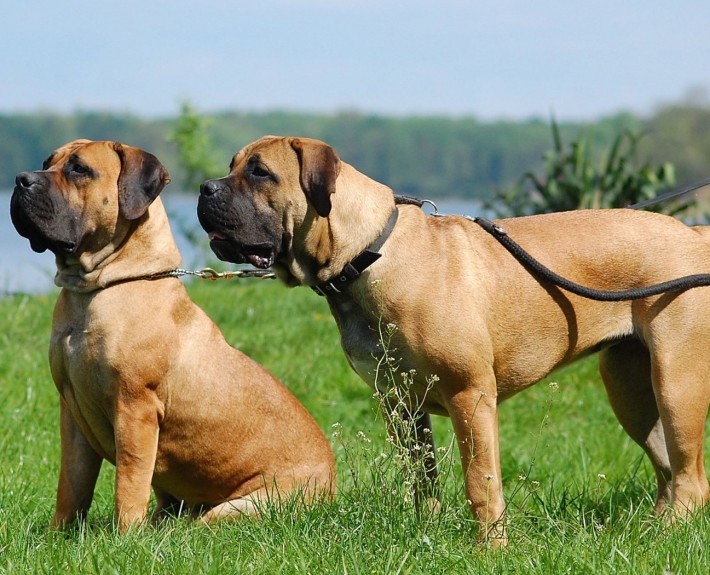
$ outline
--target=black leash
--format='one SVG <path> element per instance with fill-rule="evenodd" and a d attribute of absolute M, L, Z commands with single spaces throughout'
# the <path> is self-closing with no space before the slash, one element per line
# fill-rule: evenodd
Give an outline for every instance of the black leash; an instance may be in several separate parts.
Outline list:
<path fill-rule="evenodd" d="M 708 178 L 698 182 L 676 189 L 670 191 L 653 198 L 652 198 L 627 206 L 630 209 L 641 209 L 653 205 L 664 202 L 710 185 L 710 178 Z"/>
<path fill-rule="evenodd" d="M 615 291 L 599 290 L 580 285 L 561 276 L 548 268 L 532 256 L 513 240 L 503 228 L 483 217 L 462 216 L 476 223 L 489 233 L 527 269 L 535 276 L 567 291 L 588 299 L 607 302 L 629 301 L 641 299 L 669 292 L 681 292 L 695 287 L 710 286 L 710 273 L 691 275 L 649 286 L 627 290 Z M 640 209 L 684 194 L 701 188 L 710 185 L 710 178 L 697 183 L 669 192 L 658 197 L 629 206 L 629 209 Z M 422 200 L 409 196 L 401 196 L 395 195 L 395 203 L 415 205 L 421 208 L 427 202 L 435 208 L 434 216 L 443 216 L 432 202 L 428 200 Z"/>
<path fill-rule="evenodd" d="M 464 217 L 476 223 L 495 238 L 504 247 L 525 267 L 535 275 L 569 292 L 592 300 L 609 302 L 637 300 L 668 292 L 681 292 L 695 287 L 710 286 L 710 274 L 696 274 L 640 288 L 618 291 L 608 291 L 589 288 L 576 283 L 561 276 L 551 270 L 534 258 L 513 240 L 509 236 L 505 230 L 496 224 L 482 217 Z"/>

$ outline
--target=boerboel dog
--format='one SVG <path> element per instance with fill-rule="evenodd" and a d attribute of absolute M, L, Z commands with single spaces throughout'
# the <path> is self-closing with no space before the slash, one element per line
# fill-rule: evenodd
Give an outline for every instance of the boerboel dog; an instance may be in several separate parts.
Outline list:
<path fill-rule="evenodd" d="M 160 518 L 182 506 L 203 521 L 254 514 L 266 500 L 302 495 L 305 500 L 331 496 L 336 475 L 331 447 L 316 422 L 284 385 L 254 361 L 229 345 L 215 324 L 190 299 L 180 279 L 163 276 L 180 265 L 181 260 L 159 194 L 169 180 L 166 170 L 152 154 L 120 143 L 79 140 L 64 145 L 50 156 L 40 171 L 19 173 L 11 202 L 12 223 L 38 253 L 49 249 L 56 257 L 56 284 L 62 287 L 54 312 L 50 351 L 51 372 L 61 397 L 61 467 L 53 526 L 62 528 L 87 514 L 103 459 L 116 465 L 115 513 L 121 531 L 146 519 L 152 485 L 157 499 L 153 517 Z"/>
<path fill-rule="evenodd" d="M 692 511 L 708 501 L 708 484 L 703 465 L 703 433 L 710 395 L 710 287 L 699 288 L 631 301 L 604 303 L 573 295 L 533 276 L 483 229 L 462 216 L 432 217 L 414 205 L 396 205 L 392 190 L 341 161 L 335 150 L 321 141 L 290 137 L 265 137 L 244 147 L 233 157 L 228 176 L 202 183 L 198 214 L 215 253 L 223 260 L 272 267 L 284 284 L 310 286 L 325 294 L 340 331 L 342 347 L 352 367 L 369 385 L 375 385 L 375 370 L 382 353 L 379 327 L 383 322 L 397 325 L 391 345 L 398 352 L 402 370 L 415 369 L 414 390 L 423 411 L 451 416 L 460 451 L 467 497 L 482 534 L 501 544 L 505 539 L 498 428 L 498 404 L 575 359 L 599 350 L 601 374 L 613 409 L 625 431 L 645 450 L 655 469 L 658 487 L 656 510 Z M 585 285 L 604 290 L 624 290 L 710 270 L 710 244 L 706 233 L 664 215 L 619 209 L 578 211 L 509 219 L 498 222 L 513 238 L 555 272 Z M 430 373 L 439 377 L 432 387 Z"/>

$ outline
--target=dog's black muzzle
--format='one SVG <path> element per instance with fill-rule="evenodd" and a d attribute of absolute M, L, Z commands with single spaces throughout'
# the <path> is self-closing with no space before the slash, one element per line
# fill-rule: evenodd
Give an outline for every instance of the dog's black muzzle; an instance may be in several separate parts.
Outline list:
<path fill-rule="evenodd" d="M 15 181 L 16 184 L 15 191 L 27 191 L 29 192 L 33 190 L 40 191 L 46 188 L 47 183 L 47 179 L 44 174 L 37 172 L 24 172 L 17 174 Z"/>
<path fill-rule="evenodd" d="M 207 180 L 201 184 L 200 189 L 200 195 L 203 197 L 209 197 L 229 189 L 229 188 L 226 184 L 219 180 Z"/>
<path fill-rule="evenodd" d="M 208 180 L 202 183 L 200 187 L 200 195 L 198 201 L 197 213 L 200 224 L 207 233 L 217 233 L 222 234 L 229 231 L 236 223 L 230 215 L 233 210 L 232 206 L 234 202 L 233 199 L 234 194 L 228 184 L 222 180 Z"/>
<path fill-rule="evenodd" d="M 273 265 L 282 242 L 282 226 L 276 214 L 257 209 L 254 198 L 250 193 L 241 193 L 233 188 L 228 178 L 205 181 L 201 186 L 197 210 L 199 222 L 208 235 L 211 249 L 221 260 L 236 263 L 250 263 L 256 267 L 264 269 Z"/>
<path fill-rule="evenodd" d="M 70 216 L 68 207 L 60 202 L 55 202 L 50 192 L 51 182 L 44 172 L 21 172 L 16 177 L 16 184 L 11 199 L 10 213 L 12 222 L 18 233 L 29 240 L 33 251 L 40 253 L 48 249 L 55 253 L 70 254 L 76 250 L 78 242 L 74 219 Z"/>

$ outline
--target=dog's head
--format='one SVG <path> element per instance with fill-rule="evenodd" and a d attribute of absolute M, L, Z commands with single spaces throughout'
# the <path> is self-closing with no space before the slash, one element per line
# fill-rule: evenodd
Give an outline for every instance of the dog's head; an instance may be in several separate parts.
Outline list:
<path fill-rule="evenodd" d="M 333 148 L 320 141 L 302 138 L 280 138 L 267 136 L 245 147 L 232 158 L 229 175 L 222 178 L 203 182 L 198 207 L 199 221 L 209 236 L 211 248 L 220 259 L 236 263 L 250 263 L 259 268 L 276 267 L 290 256 L 294 236 L 320 219 L 328 216 L 332 208 L 331 196 L 334 192 L 341 165 L 339 157 Z"/>
<path fill-rule="evenodd" d="M 44 163 L 42 170 L 18 173 L 11 201 L 11 219 L 19 234 L 29 239 L 32 249 L 37 252 L 48 250 L 63 258 L 78 258 L 85 253 L 96 253 L 109 243 L 118 244 L 128 232 L 132 223 L 141 218 L 169 180 L 168 173 L 155 156 L 136 148 L 113 142 L 96 142 L 85 140 L 78 140 L 66 144 L 54 152 Z"/>

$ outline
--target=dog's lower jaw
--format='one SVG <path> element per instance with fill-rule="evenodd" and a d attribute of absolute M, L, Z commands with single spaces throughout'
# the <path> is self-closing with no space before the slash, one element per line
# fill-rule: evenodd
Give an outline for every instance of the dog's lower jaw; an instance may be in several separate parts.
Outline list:
<path fill-rule="evenodd" d="M 290 268 L 287 263 L 276 261 L 271 268 L 279 280 L 289 288 L 306 285 L 301 281 L 292 273 Z"/>
<path fill-rule="evenodd" d="M 110 243 L 101 250 L 95 253 L 86 252 L 76 255 L 65 256 L 59 255 L 55 256 L 57 270 L 54 281 L 57 286 L 79 292 L 88 292 L 101 288 L 100 276 L 104 267 L 110 263 L 117 257 L 118 253 L 114 244 Z"/>

